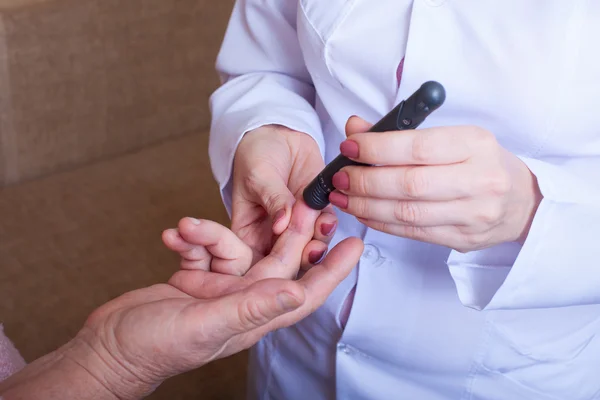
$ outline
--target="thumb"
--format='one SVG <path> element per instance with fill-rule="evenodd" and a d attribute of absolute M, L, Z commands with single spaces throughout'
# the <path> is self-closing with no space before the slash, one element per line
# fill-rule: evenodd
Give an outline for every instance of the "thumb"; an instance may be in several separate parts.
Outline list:
<path fill-rule="evenodd" d="M 288 188 L 286 184 L 278 174 L 269 174 L 262 179 L 260 184 L 256 186 L 254 191 L 258 198 L 260 203 L 267 212 L 273 223 L 273 234 L 280 235 L 288 227 L 291 217 L 291 211 L 295 201 L 295 197 Z"/>
<path fill-rule="evenodd" d="M 363 119 L 357 116 L 353 116 L 349 118 L 346 124 L 346 136 L 348 137 L 358 133 L 364 133 L 368 131 L 373 125 Z"/>
<path fill-rule="evenodd" d="M 217 324 L 220 328 L 215 330 L 227 337 L 231 337 L 249 332 L 265 326 L 277 318 L 297 309 L 305 303 L 304 289 L 296 282 L 278 279 L 268 279 L 256 283 L 241 291 L 226 296 L 214 301 L 219 317 Z"/>

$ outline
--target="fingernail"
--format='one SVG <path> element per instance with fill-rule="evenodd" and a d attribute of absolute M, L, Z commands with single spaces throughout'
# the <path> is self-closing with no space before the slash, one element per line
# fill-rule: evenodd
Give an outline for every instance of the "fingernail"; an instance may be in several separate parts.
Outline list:
<path fill-rule="evenodd" d="M 284 312 L 289 312 L 294 310 L 298 308 L 301 304 L 301 303 L 298 299 L 286 292 L 282 292 L 277 295 L 277 300 L 279 304 L 280 309 Z"/>
<path fill-rule="evenodd" d="M 285 217 L 286 213 L 285 209 L 280 209 L 282 210 L 277 211 L 274 217 L 274 224 Z"/>
<path fill-rule="evenodd" d="M 198 219 L 190 217 L 188 217 L 188 218 L 192 224 L 196 225 L 200 225 L 201 223 L 202 222 Z"/>
<path fill-rule="evenodd" d="M 340 152 L 345 156 L 349 158 L 353 158 L 355 159 L 359 157 L 359 148 L 358 144 L 354 141 L 350 140 L 346 140 L 340 144 Z"/>
<path fill-rule="evenodd" d="M 348 173 L 342 171 L 335 174 L 334 175 L 332 179 L 332 182 L 335 188 L 339 190 L 348 190 L 349 188 L 349 177 Z"/>
<path fill-rule="evenodd" d="M 309 253 L 309 263 L 315 265 L 319 264 L 323 259 L 325 256 L 326 251 L 316 251 Z"/>
<path fill-rule="evenodd" d="M 347 209 L 348 207 L 349 201 L 348 196 L 338 192 L 332 192 L 329 197 L 330 202 L 335 206 L 336 206 L 342 209 Z"/>
<path fill-rule="evenodd" d="M 335 229 L 337 225 L 337 223 L 332 223 L 328 224 L 323 224 L 321 227 L 321 233 L 325 236 L 327 237 L 331 235 Z"/>

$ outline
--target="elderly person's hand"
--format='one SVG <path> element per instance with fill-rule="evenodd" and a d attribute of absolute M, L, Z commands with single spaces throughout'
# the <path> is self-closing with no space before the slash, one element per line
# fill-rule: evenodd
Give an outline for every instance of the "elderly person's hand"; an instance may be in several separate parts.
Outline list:
<path fill-rule="evenodd" d="M 189 269 L 178 272 L 169 282 L 130 292 L 102 306 L 93 313 L 75 339 L 57 351 L 35 362 L 0 386 L 3 399 L 136 399 L 146 396 L 169 377 L 197 368 L 213 360 L 231 355 L 251 346 L 270 331 L 296 323 L 318 308 L 339 283 L 348 275 L 358 260 L 363 250 L 362 242 L 357 239 L 348 239 L 336 246 L 322 262 L 296 281 L 285 279 L 297 272 L 304 249 L 311 240 L 313 235 L 303 236 L 287 230 L 281 236 L 268 256 L 252 267 L 253 273 L 243 277 L 211 272 L 194 265 Z M 214 227 L 219 235 L 211 237 L 219 244 L 205 247 L 208 253 L 227 250 L 226 243 L 233 238 L 222 228 L 203 220 L 204 225 Z M 246 255 L 236 253 L 240 248 L 234 244 L 230 248 L 229 259 L 244 262 Z M 228 268 L 236 268 L 235 261 L 228 264 Z"/>
<path fill-rule="evenodd" d="M 314 237 L 314 220 L 322 217 L 319 211 L 312 210 L 302 201 L 297 201 L 290 211 L 290 218 L 286 229 L 266 256 L 260 253 L 229 229 L 212 221 L 201 221 L 191 218 L 183 218 L 176 229 L 170 229 L 164 232 L 163 239 L 165 246 L 181 255 L 182 274 L 190 270 L 202 270 L 243 277 L 243 280 L 231 278 L 231 282 L 245 282 L 271 278 L 284 278 L 291 279 L 296 277 L 300 267 L 305 270 L 309 269 L 320 262 L 326 253 L 328 245 Z M 272 269 L 254 268 L 256 262 L 264 258 L 277 258 L 286 262 L 273 261 L 282 265 Z M 290 252 L 290 248 L 297 249 Z"/>
<path fill-rule="evenodd" d="M 396 132 L 372 133 L 367 131 L 371 125 L 354 116 L 347 122 L 348 139 L 340 145 L 342 154 L 354 160 L 377 166 L 373 167 L 351 166 L 343 169 L 333 176 L 333 183 L 337 190 L 330 195 L 330 202 L 344 211 L 357 217 L 359 221 L 372 228 L 399 236 L 446 246 L 462 252 L 478 250 L 506 242 L 526 240 L 533 218 L 541 200 L 541 194 L 535 177 L 524 163 L 498 143 L 492 133 L 477 127 L 446 127 Z"/>

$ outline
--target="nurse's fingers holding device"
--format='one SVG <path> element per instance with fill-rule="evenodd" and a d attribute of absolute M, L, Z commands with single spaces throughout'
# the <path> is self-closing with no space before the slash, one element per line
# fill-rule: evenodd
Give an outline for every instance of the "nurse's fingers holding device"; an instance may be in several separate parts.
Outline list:
<path fill-rule="evenodd" d="M 440 83 L 433 81 L 427 81 L 420 88 L 407 99 L 403 101 L 369 130 L 371 132 L 382 132 L 415 129 L 433 112 L 443 104 L 446 98 L 445 88 Z M 334 175 L 343 168 L 351 165 L 368 166 L 368 165 L 350 159 L 340 154 L 324 168 L 321 172 L 305 189 L 303 193 L 304 200 L 309 207 L 315 210 L 321 210 L 329 205 L 329 196 L 335 189 L 332 182 Z"/>

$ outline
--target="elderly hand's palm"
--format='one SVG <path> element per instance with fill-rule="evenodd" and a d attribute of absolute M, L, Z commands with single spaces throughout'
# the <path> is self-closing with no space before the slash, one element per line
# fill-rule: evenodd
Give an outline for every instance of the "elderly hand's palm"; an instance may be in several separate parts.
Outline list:
<path fill-rule="evenodd" d="M 289 310 L 283 306 L 293 309 L 304 301 L 304 294 L 294 282 L 272 280 L 258 283 L 251 291 L 241 289 L 231 294 L 200 300 L 189 295 L 169 284 L 161 284 L 131 292 L 101 307 L 91 315 L 86 324 L 90 344 L 106 350 L 118 364 L 127 365 L 132 380 L 153 383 L 160 382 L 170 377 L 199 367 L 212 360 L 241 351 L 259 340 L 264 329 L 263 325 Z M 280 303 L 277 296 L 282 292 L 291 294 L 286 303 Z M 200 289 L 197 293 L 207 297 L 208 291 Z"/>
<path fill-rule="evenodd" d="M 215 303 L 208 300 L 198 300 L 169 284 L 161 284 L 131 292 L 114 300 L 95 311 L 87 321 L 85 329 L 92 334 L 90 340 L 94 346 L 100 346 L 122 365 L 123 361 L 132 375 L 131 379 L 149 383 L 160 382 L 167 378 L 192 369 L 211 360 L 223 345 L 222 340 L 210 340 L 205 336 L 211 332 L 201 332 L 205 323 L 214 328 L 219 329 L 219 311 Z M 203 322 L 194 324 L 194 321 Z"/>
<path fill-rule="evenodd" d="M 153 383 L 198 367 L 214 359 L 230 355 L 252 346 L 269 331 L 294 324 L 308 315 L 321 305 L 335 288 L 351 271 L 362 252 L 362 242 L 357 239 L 348 239 L 336 246 L 322 263 L 309 271 L 298 281 L 288 280 L 297 274 L 303 251 L 310 239 L 305 213 L 312 211 L 302 204 L 297 204 L 289 229 L 283 233 L 268 256 L 260 261 L 243 277 L 223 274 L 202 270 L 183 270 L 176 273 L 167 284 L 161 284 L 131 292 L 108 303 L 94 312 L 87 321 L 84 331 L 91 345 L 112 356 L 117 366 L 125 366 L 125 374 L 130 374 L 130 379 Z"/>

